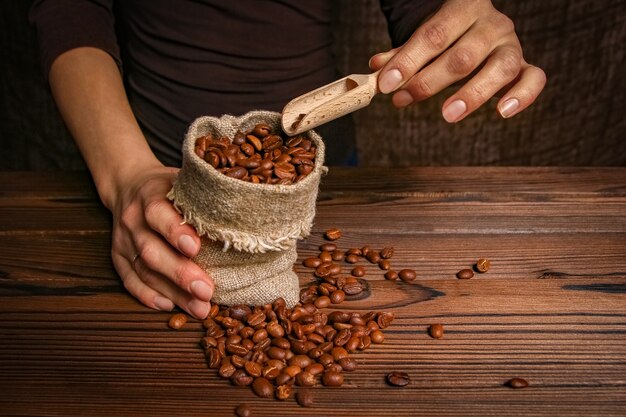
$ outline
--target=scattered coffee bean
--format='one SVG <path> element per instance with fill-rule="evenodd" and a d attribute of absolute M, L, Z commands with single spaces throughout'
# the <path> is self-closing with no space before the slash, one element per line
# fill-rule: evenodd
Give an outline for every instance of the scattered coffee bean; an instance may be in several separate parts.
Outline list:
<path fill-rule="evenodd" d="M 389 373 L 386 378 L 387 382 L 391 385 L 396 386 L 403 387 L 409 384 L 410 380 L 409 376 L 408 374 L 404 372 L 395 371 L 390 373 Z"/>
<path fill-rule="evenodd" d="M 292 391 L 293 390 L 291 385 L 284 384 L 286 385 L 281 385 L 276 388 L 276 398 L 279 400 L 286 400 L 290 398 Z"/>
<path fill-rule="evenodd" d="M 477 271 L 481 273 L 487 272 L 490 268 L 490 262 L 488 259 L 482 258 L 477 261 L 476 266 Z"/>
<path fill-rule="evenodd" d="M 325 238 L 332 241 L 339 239 L 342 235 L 342 233 L 340 229 L 336 228 L 330 228 L 332 229 L 328 229 L 325 233 Z"/>
<path fill-rule="evenodd" d="M 331 303 L 331 299 L 327 296 L 320 296 L 315 300 L 314 305 L 319 309 L 327 308 Z"/>
<path fill-rule="evenodd" d="M 328 386 L 339 386 L 343 385 L 344 380 L 344 376 L 339 372 L 333 371 L 328 371 L 323 374 L 322 381 L 323 385 Z"/>
<path fill-rule="evenodd" d="M 381 344 L 384 342 L 385 338 L 384 334 L 383 332 L 379 330 L 374 330 L 376 331 L 371 332 L 370 336 L 371 342 L 377 344 Z"/>
<path fill-rule="evenodd" d="M 505 386 L 506 385 L 512 388 L 516 389 L 525 388 L 529 386 L 529 384 L 525 379 L 519 378 L 515 377 L 517 378 L 513 378 L 506 382 Z"/>
<path fill-rule="evenodd" d="M 428 331 L 429 335 L 433 338 L 438 339 L 442 338 L 444 334 L 444 330 L 443 325 L 439 324 L 431 324 L 428 329 Z"/>
<path fill-rule="evenodd" d="M 263 377 L 258 377 L 254 379 L 252 384 L 252 388 L 256 395 L 262 398 L 269 398 L 274 396 L 274 386 L 270 381 Z"/>
<path fill-rule="evenodd" d="M 342 290 L 337 290 L 332 292 L 330 296 L 330 300 L 332 304 L 338 304 L 342 303 L 345 299 L 345 292 Z"/>
<path fill-rule="evenodd" d="M 357 263 L 359 260 L 359 256 L 358 256 L 354 254 L 350 254 L 345 257 L 345 261 L 348 263 L 353 264 Z"/>
<path fill-rule="evenodd" d="M 246 404 L 241 404 L 236 408 L 235 412 L 238 417 L 252 417 L 252 410 L 250 406 Z"/>
<path fill-rule="evenodd" d="M 391 266 L 390 262 L 386 259 L 383 259 L 378 262 L 378 265 L 381 270 L 388 270 L 392 267 Z"/>
<path fill-rule="evenodd" d="M 404 281 L 412 281 L 416 279 L 417 275 L 416 271 L 415 271 L 411 269 L 403 269 L 398 272 L 398 274 L 399 278 Z"/>
<path fill-rule="evenodd" d="M 187 321 L 187 317 L 185 314 L 181 313 L 176 313 L 170 317 L 168 324 L 169 327 L 176 330 L 180 329 L 185 325 Z"/>
<path fill-rule="evenodd" d="M 462 269 L 457 273 L 457 277 L 460 279 L 471 279 L 474 275 L 473 271 L 470 269 Z"/>
<path fill-rule="evenodd" d="M 399 279 L 399 276 L 397 272 L 393 270 L 388 270 L 385 274 L 385 279 L 394 281 Z"/>
<path fill-rule="evenodd" d="M 320 264 L 321 266 L 322 261 L 320 258 L 316 257 L 309 257 L 311 258 L 307 258 L 303 261 L 303 265 L 308 268 L 317 268 Z"/>
<path fill-rule="evenodd" d="M 361 277 L 365 276 L 366 272 L 365 268 L 362 266 L 357 266 L 353 268 L 351 272 L 351 275 L 355 277 Z"/>
<path fill-rule="evenodd" d="M 337 250 L 337 245 L 333 243 L 324 243 L 319 247 L 320 251 L 321 252 L 325 251 L 328 252 L 332 252 L 336 250 Z"/>
<path fill-rule="evenodd" d="M 313 397 L 312 393 L 307 390 L 299 390 L 296 394 L 296 400 L 299 405 L 303 407 L 311 407 L 313 404 Z"/>
<path fill-rule="evenodd" d="M 381 258 L 386 259 L 388 259 L 392 257 L 394 253 L 394 248 L 392 247 L 386 247 L 382 249 L 380 253 Z"/>

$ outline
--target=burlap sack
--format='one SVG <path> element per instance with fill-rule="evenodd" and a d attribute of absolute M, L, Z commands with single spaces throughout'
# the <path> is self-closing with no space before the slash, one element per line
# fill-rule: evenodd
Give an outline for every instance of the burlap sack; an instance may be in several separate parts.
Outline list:
<path fill-rule="evenodd" d="M 217 137 L 227 136 L 232 139 L 238 130 L 245 132 L 251 130 L 257 123 L 266 123 L 276 130 L 280 130 L 280 114 L 266 111 L 252 111 L 240 117 L 226 115 L 219 118 L 211 117 L 201 117 L 195 120 L 188 129 L 183 145 L 183 166 L 168 196 L 183 215 L 186 222 L 194 226 L 202 238 L 202 246 L 200 252 L 193 260 L 214 279 L 216 290 L 211 302 L 226 305 L 244 304 L 259 305 L 271 302 L 279 297 L 283 297 L 289 306 L 293 306 L 299 299 L 299 288 L 298 277 L 293 271 L 293 265 L 296 259 L 296 242 L 309 234 L 315 213 L 315 205 L 321 176 L 327 169 L 324 165 L 324 145 L 319 135 L 312 131 L 303 134 L 315 143 L 317 150 L 314 170 L 304 179 L 292 185 L 255 184 L 231 178 L 219 172 L 195 154 L 194 149 L 196 138 L 210 133 Z"/>

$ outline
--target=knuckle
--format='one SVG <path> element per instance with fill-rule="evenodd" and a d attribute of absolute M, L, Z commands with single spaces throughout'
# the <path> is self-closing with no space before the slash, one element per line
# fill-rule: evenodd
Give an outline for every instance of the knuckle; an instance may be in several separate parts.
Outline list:
<path fill-rule="evenodd" d="M 450 59 L 448 61 L 448 69 L 451 73 L 459 75 L 466 75 L 470 73 L 476 66 L 476 60 L 471 52 L 468 48 L 460 47 L 454 49 L 451 53 Z"/>
<path fill-rule="evenodd" d="M 443 50 L 447 45 L 448 36 L 447 31 L 444 25 L 440 23 L 427 23 L 424 28 L 421 36 L 422 40 L 428 46 L 433 49 L 439 50 Z"/>
<path fill-rule="evenodd" d="M 521 67 L 521 57 L 519 53 L 510 48 L 501 53 L 498 59 L 497 66 L 499 72 L 505 79 L 510 80 L 514 78 L 519 74 Z"/>
<path fill-rule="evenodd" d="M 493 14 L 492 19 L 491 19 L 494 26 L 501 32 L 506 34 L 515 32 L 515 25 L 513 20 L 504 14 L 499 12 Z"/>
<path fill-rule="evenodd" d="M 431 97 L 433 94 L 433 90 L 425 77 L 421 75 L 416 75 L 413 79 L 409 88 L 411 94 L 417 99 Z"/>
<path fill-rule="evenodd" d="M 188 281 L 187 277 L 192 273 L 193 264 L 189 261 L 181 261 L 175 269 L 174 276 L 172 277 L 174 282 L 178 287 L 185 288 Z"/>
<path fill-rule="evenodd" d="M 153 219 L 159 216 L 160 213 L 162 213 L 164 207 L 164 203 L 161 199 L 156 199 L 151 201 L 145 206 L 144 210 L 144 214 L 147 220 L 148 219 Z"/>
<path fill-rule="evenodd" d="M 470 102 L 476 105 L 482 104 L 482 103 L 486 102 L 489 98 L 488 94 L 486 93 L 486 89 L 481 85 L 476 83 L 469 86 L 469 92 Z M 468 105 L 469 107 L 469 102 Z"/>
<path fill-rule="evenodd" d="M 136 264 L 139 266 L 145 263 L 147 266 L 152 267 L 158 263 L 159 258 L 158 249 L 153 245 L 149 243 L 142 245 L 138 248 L 138 252 L 141 263 L 138 258 Z"/>

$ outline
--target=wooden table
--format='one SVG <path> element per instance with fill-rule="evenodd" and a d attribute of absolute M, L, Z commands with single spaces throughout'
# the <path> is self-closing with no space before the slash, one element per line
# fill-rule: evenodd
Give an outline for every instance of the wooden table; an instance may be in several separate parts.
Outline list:
<path fill-rule="evenodd" d="M 395 311 L 397 318 L 387 330 L 385 343 L 355 356 L 360 365 L 341 388 L 314 388 L 315 408 L 301 408 L 292 400 L 285 403 L 257 398 L 248 388 L 235 388 L 208 369 L 198 342 L 203 330 L 196 320 L 179 332 L 166 327 L 169 314 L 151 311 L 126 294 L 110 263 L 110 216 L 99 203 L 88 176 L 71 173 L 0 173 L 0 415 L 75 416 L 99 415 L 186 416 L 232 415 L 236 404 L 251 403 L 257 416 L 310 415 L 367 416 L 434 415 L 626 415 L 626 169 L 620 168 L 423 168 L 388 170 L 366 169 L 335 169 L 324 179 L 313 235 L 299 245 L 300 259 L 315 253 L 325 229 L 337 225 L 344 233 L 340 247 L 394 245 L 393 266 L 414 268 L 420 276 L 414 283 L 385 282 L 380 271 L 368 265 L 369 298 L 340 305 L 346 309 Z M 454 274 L 482 257 L 490 258 L 493 269 L 470 280 L 458 280 Z M 393 369 L 409 372 L 411 384 L 403 389 L 386 386 L 384 376 Z M 435 321 L 446 326 L 444 339 L 430 339 L 425 328 Z M 515 390 L 502 385 L 511 377 L 524 377 L 531 386 Z M 310 272 L 297 265 L 303 284 L 310 280 Z"/>

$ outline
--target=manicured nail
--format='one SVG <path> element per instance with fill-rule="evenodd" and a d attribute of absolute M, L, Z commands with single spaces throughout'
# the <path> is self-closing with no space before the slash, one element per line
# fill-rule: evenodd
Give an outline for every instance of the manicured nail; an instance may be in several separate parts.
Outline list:
<path fill-rule="evenodd" d="M 174 309 L 174 303 L 170 300 L 164 297 L 160 296 L 155 296 L 153 301 L 155 306 L 158 310 L 165 311 L 170 311 Z"/>
<path fill-rule="evenodd" d="M 188 308 L 192 315 L 199 319 L 203 319 L 207 317 L 209 312 L 209 308 L 207 303 L 194 299 L 188 303 Z"/>
<path fill-rule="evenodd" d="M 513 115 L 519 107 L 519 101 L 514 98 L 506 100 L 499 108 L 499 112 L 503 118 L 507 118 Z"/>
<path fill-rule="evenodd" d="M 190 283 L 190 288 L 193 295 L 197 298 L 204 301 L 209 301 L 212 296 L 212 291 L 209 285 L 203 281 L 197 280 Z"/>
<path fill-rule="evenodd" d="M 403 107 L 407 106 L 412 103 L 414 101 L 412 96 L 408 91 L 404 90 L 399 90 L 401 91 L 396 92 L 393 97 L 393 104 L 399 107 Z"/>
<path fill-rule="evenodd" d="M 379 88 L 382 94 L 386 94 L 394 90 L 401 84 L 402 80 L 402 75 L 399 70 L 393 69 L 388 71 L 383 74 L 379 81 Z"/>
<path fill-rule="evenodd" d="M 178 246 L 181 251 L 188 256 L 195 256 L 197 249 L 197 244 L 191 236 L 187 235 L 183 235 L 179 237 Z"/>
<path fill-rule="evenodd" d="M 450 123 L 456 122 L 467 110 L 467 106 L 465 102 L 461 100 L 455 100 L 446 107 L 443 111 L 443 116 L 446 121 Z"/>

